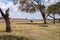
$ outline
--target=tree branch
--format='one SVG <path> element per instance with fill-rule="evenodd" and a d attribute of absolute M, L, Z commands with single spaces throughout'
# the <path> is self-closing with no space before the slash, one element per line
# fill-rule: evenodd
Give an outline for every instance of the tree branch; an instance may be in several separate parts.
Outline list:
<path fill-rule="evenodd" d="M 46 17 L 47 19 L 48 16 L 52 18 L 55 18 L 53 17 L 52 16 L 48 14 Z"/>
<path fill-rule="evenodd" d="M 49 15 L 51 18 L 55 18 L 53 17 Z"/>
<path fill-rule="evenodd" d="M 5 12 L 6 14 L 5 15 L 9 16 L 9 7 Z"/>
<path fill-rule="evenodd" d="M 46 18 L 50 15 L 48 14 L 47 14 Z"/>
<path fill-rule="evenodd" d="M 1 8 L 0 9 L 1 15 L 4 16 L 4 14 Z"/>

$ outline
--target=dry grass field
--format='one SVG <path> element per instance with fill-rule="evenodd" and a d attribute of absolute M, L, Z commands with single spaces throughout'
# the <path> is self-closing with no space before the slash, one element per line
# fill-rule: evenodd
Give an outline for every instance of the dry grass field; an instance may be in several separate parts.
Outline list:
<path fill-rule="evenodd" d="M 5 32 L 5 24 L 4 20 L 0 20 L 0 40 L 60 40 L 60 23 L 58 23 L 54 24 L 50 22 L 51 23 L 45 24 L 41 24 L 44 22 L 41 20 L 34 20 L 34 22 L 32 23 L 28 21 L 24 20 L 11 20 L 11 24 L 12 32 L 10 33 Z"/>

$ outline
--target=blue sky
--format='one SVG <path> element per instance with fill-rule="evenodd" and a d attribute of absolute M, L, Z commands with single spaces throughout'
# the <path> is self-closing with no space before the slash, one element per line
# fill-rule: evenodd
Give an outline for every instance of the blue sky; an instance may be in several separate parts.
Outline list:
<path fill-rule="evenodd" d="M 35 19 L 43 19 L 40 12 L 38 11 L 31 14 L 26 12 L 21 12 L 23 11 L 18 10 L 18 5 L 20 4 L 16 4 L 14 7 L 13 2 L 12 0 L 0 0 L 0 9 L 1 7 L 4 12 L 7 8 L 10 8 L 10 13 L 9 11 L 10 17 L 11 18 L 22 18 Z M 44 5 L 47 6 L 52 4 L 60 0 L 51 0 L 48 2 L 44 2 Z M 55 17 L 60 18 L 60 16 L 56 15 L 58 16 Z M 43 0 L 43 1 L 44 1 L 45 0 Z M 0 16 L 1 16 L 1 15 L 0 14 Z"/>

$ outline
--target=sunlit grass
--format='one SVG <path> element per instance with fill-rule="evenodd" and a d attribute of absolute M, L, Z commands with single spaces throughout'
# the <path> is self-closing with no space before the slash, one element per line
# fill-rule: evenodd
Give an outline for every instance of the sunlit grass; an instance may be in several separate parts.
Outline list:
<path fill-rule="evenodd" d="M 12 32 L 10 33 L 6 33 L 5 30 L 5 23 L 3 22 L 4 23 L 0 23 L 0 34 L 1 36 L 0 37 L 1 37 L 3 37 L 1 38 L 0 38 L 0 39 L 1 39 L 4 37 L 6 37 L 3 35 L 7 35 L 10 36 L 8 35 L 17 36 L 19 38 L 21 36 L 28 38 L 26 39 L 35 40 L 60 40 L 60 30 L 59 32 L 60 28 L 60 23 L 53 24 L 51 23 L 47 24 L 37 23 L 22 23 L 18 22 L 20 23 L 12 22 L 11 21 Z M 8 40 L 8 37 L 7 38 Z M 12 37 L 12 39 L 13 39 L 13 38 Z M 16 40 L 17 40 L 17 39 L 16 38 Z"/>

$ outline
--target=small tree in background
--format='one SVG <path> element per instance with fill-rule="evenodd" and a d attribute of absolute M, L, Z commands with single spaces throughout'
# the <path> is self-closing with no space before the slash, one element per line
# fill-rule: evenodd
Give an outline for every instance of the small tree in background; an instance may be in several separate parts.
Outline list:
<path fill-rule="evenodd" d="M 49 6 L 48 5 L 47 11 L 48 15 L 51 14 L 53 14 L 53 17 L 52 17 L 54 21 L 52 22 L 55 23 L 55 14 L 60 14 L 60 2 L 55 3 L 57 4 L 53 4 Z M 51 16 L 50 15 L 50 17 L 51 17 Z"/>

